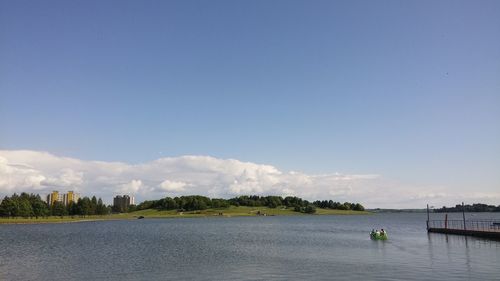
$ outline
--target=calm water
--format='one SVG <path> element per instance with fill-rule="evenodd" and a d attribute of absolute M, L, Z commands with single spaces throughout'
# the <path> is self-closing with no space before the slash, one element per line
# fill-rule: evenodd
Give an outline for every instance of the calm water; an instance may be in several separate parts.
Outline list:
<path fill-rule="evenodd" d="M 500 242 L 440 234 L 427 234 L 425 227 L 426 214 L 380 214 L 368 216 L 317 216 L 174 219 L 146 219 L 142 220 L 43 225 L 0 225 L 0 280 L 221 280 L 448 280 L 500 280 Z M 389 241 L 371 241 L 367 234 L 374 226 L 388 229 L 390 237 Z"/>

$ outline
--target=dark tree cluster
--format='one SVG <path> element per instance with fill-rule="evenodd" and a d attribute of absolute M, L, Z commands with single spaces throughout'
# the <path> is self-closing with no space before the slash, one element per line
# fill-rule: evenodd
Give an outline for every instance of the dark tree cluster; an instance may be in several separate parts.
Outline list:
<path fill-rule="evenodd" d="M 11 196 L 5 196 L 0 205 L 0 216 L 5 217 L 45 217 L 51 214 L 46 203 L 41 199 L 39 195 L 29 194 L 25 193 L 21 193 L 21 195 L 14 194 Z"/>
<path fill-rule="evenodd" d="M 67 206 L 62 203 L 57 201 L 49 207 L 47 202 L 43 201 L 39 195 L 23 193 L 20 195 L 14 194 L 11 196 L 5 196 L 0 205 L 0 216 L 5 217 L 26 217 L 24 218 L 55 216 L 78 216 L 99 215 L 104 215 L 109 214 L 110 208 L 103 204 L 101 198 L 97 199 L 94 195 L 91 199 L 87 197 L 80 198 L 76 203 L 72 202 Z"/>
<path fill-rule="evenodd" d="M 83 216 L 83 217 L 91 215 L 106 215 L 110 213 L 111 207 L 107 206 L 103 203 L 101 198 L 97 199 L 94 195 L 92 198 L 87 197 L 79 198 L 76 203 L 70 203 L 66 208 L 68 215 L 73 216 Z M 53 215 L 59 215 L 63 216 L 67 213 L 54 213 L 53 211 Z M 59 205 L 63 205 L 61 203 L 57 202 Z M 55 204 L 52 206 L 54 210 L 54 208 Z"/>
<path fill-rule="evenodd" d="M 366 209 L 361 204 L 357 203 L 352 203 L 346 202 L 342 203 L 338 202 L 335 202 L 331 200 L 325 200 L 321 201 L 314 201 L 313 203 L 316 207 L 325 209 L 346 210 L 364 211 Z"/>
<path fill-rule="evenodd" d="M 316 212 L 316 208 L 315 206 L 311 204 L 312 205 L 308 205 L 305 207 L 295 206 L 294 209 L 295 212 L 298 212 L 310 214 L 314 214 Z"/>
<path fill-rule="evenodd" d="M 325 208 L 345 210 L 364 210 L 363 206 L 359 204 L 345 202 L 341 203 L 331 201 L 317 201 L 313 203 L 298 197 L 289 196 L 284 198 L 280 196 L 260 196 L 256 195 L 246 196 L 241 196 L 229 199 L 212 199 L 202 196 L 194 195 L 192 196 L 184 196 L 172 198 L 168 197 L 158 200 L 151 200 L 145 201 L 138 205 L 129 207 L 129 211 L 149 209 L 168 210 L 190 211 L 197 210 L 202 210 L 210 208 L 226 208 L 230 206 L 268 207 L 275 208 L 280 206 L 295 209 L 293 211 L 312 214 L 316 212 L 316 208 Z"/>
<path fill-rule="evenodd" d="M 465 210 L 465 212 L 500 212 L 500 204 L 499 206 L 489 205 L 480 203 L 476 203 L 472 205 L 466 205 L 464 206 Z M 434 212 L 442 213 L 447 212 L 461 212 L 464 210 L 463 209 L 462 205 L 458 205 L 458 204 L 454 207 L 447 207 L 443 206 L 443 207 L 439 209 L 435 209 Z"/>
<path fill-rule="evenodd" d="M 309 201 L 296 197 L 289 196 L 284 198 L 280 196 L 261 196 L 254 195 L 250 196 L 240 196 L 235 198 L 229 199 L 231 205 L 240 206 L 249 206 L 253 207 L 255 206 L 260 207 L 260 206 L 264 207 L 275 208 L 279 206 L 283 206 L 289 208 L 294 208 L 294 211 L 299 212 L 305 213 L 312 214 L 316 212 L 316 207 L 312 205 Z"/>
<path fill-rule="evenodd" d="M 207 197 L 203 196 L 195 195 L 190 196 L 184 196 L 172 198 L 168 197 L 158 200 L 148 200 L 143 202 L 136 206 L 131 206 L 130 211 L 148 209 L 152 208 L 162 210 L 176 210 L 183 211 L 204 210 L 210 208 L 226 208 L 230 206 L 228 200 L 222 199 L 211 199 Z"/>
<path fill-rule="evenodd" d="M 262 207 L 277 208 L 275 207 L 281 206 L 294 207 L 296 204 L 301 206 L 309 204 L 309 202 L 296 197 L 286 197 L 287 201 L 280 196 L 261 196 L 255 195 L 249 196 L 241 196 L 229 199 L 231 205 L 239 206 Z"/>

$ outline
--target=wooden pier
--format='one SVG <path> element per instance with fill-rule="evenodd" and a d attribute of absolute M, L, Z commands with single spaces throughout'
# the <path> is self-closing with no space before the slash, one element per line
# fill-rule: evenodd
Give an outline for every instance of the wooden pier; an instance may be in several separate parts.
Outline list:
<path fill-rule="evenodd" d="M 430 220 L 429 209 L 427 209 L 427 213 L 428 217 L 427 222 L 427 232 L 461 235 L 472 236 L 487 238 L 498 240 L 500 240 L 500 221 L 496 220 L 466 220 L 465 216 L 465 212 L 463 212 L 463 220 L 448 220 L 446 214 L 445 220 Z"/>

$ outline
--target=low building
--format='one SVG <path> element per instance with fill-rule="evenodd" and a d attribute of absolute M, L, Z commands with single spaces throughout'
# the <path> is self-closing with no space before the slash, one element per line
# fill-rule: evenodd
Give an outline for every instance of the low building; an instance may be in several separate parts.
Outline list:
<path fill-rule="evenodd" d="M 135 204 L 135 200 L 133 196 L 126 195 L 120 196 L 122 195 L 118 195 L 113 198 L 113 210 L 117 212 L 126 212 L 128 209 L 130 205 L 134 205 Z"/>

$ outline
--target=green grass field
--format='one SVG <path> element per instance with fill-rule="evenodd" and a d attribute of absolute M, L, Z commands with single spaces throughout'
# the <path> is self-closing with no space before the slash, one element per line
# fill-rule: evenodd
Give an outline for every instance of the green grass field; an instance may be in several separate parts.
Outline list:
<path fill-rule="evenodd" d="M 259 212 L 268 216 L 308 216 L 309 214 L 294 212 L 292 208 L 286 208 L 280 207 L 276 208 L 260 207 L 232 206 L 228 208 L 211 209 L 196 211 L 189 211 L 180 213 L 175 210 L 163 210 L 161 211 L 153 209 L 142 210 L 130 213 L 105 215 L 106 216 L 88 216 L 84 218 L 76 217 L 64 217 L 32 218 L 0 218 L 0 224 L 21 224 L 44 223 L 66 223 L 84 221 L 115 220 L 134 219 L 140 216 L 147 218 L 171 218 L 194 217 L 215 217 L 220 216 L 220 212 L 224 217 L 249 216 L 257 216 Z M 315 215 L 365 215 L 371 213 L 366 211 L 352 211 L 324 209 L 318 208 Z"/>

